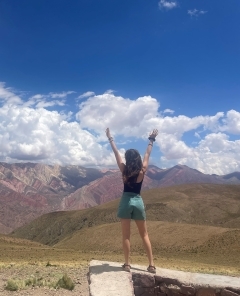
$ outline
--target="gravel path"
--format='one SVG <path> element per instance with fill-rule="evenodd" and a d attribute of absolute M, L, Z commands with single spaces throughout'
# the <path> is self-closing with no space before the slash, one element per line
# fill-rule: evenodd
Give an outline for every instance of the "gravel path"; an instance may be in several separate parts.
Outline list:
<path fill-rule="evenodd" d="M 75 295 L 88 296 L 89 292 L 87 276 L 88 270 L 89 270 L 87 266 L 76 267 L 60 266 L 52 266 L 48 267 L 44 266 L 34 266 L 29 265 L 19 266 L 9 266 L 0 268 L 0 295 L 3 296 L 17 295 L 26 296 L 43 296 L 50 295 L 48 296 L 59 295 L 66 296 L 71 295 Z M 9 291 L 5 290 L 7 282 L 11 279 L 17 282 L 20 286 L 25 280 L 34 278 L 41 279 L 47 283 L 55 283 L 65 274 L 71 278 L 76 287 L 71 291 L 64 289 L 58 289 L 50 288 L 46 286 L 40 287 L 30 287 L 16 291 Z"/>

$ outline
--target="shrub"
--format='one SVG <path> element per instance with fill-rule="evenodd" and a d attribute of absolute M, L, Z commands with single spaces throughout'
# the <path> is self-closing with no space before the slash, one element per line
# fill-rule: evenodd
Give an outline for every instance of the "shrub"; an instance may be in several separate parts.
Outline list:
<path fill-rule="evenodd" d="M 48 261 L 46 265 L 46 267 L 56 267 L 56 265 L 52 264 Z"/>
<path fill-rule="evenodd" d="M 69 278 L 67 274 L 64 274 L 62 278 L 60 279 L 59 280 L 56 285 L 56 288 L 63 288 L 69 290 L 73 290 L 74 288 L 74 284 L 70 277 Z"/>
<path fill-rule="evenodd" d="M 7 284 L 5 288 L 6 290 L 13 291 L 17 291 L 18 290 L 18 286 L 16 282 L 13 280 L 8 280 Z"/>
<path fill-rule="evenodd" d="M 46 267 L 52 266 L 52 264 L 48 261 L 46 265 Z"/>
<path fill-rule="evenodd" d="M 26 279 L 25 282 L 25 286 L 30 286 L 34 287 L 39 286 L 39 287 L 43 286 L 43 279 L 41 276 L 40 278 L 32 277 L 33 278 Z"/>
<path fill-rule="evenodd" d="M 31 286 L 32 284 L 32 280 L 31 279 L 27 279 L 26 281 L 25 279 L 25 285 L 27 286 Z"/>

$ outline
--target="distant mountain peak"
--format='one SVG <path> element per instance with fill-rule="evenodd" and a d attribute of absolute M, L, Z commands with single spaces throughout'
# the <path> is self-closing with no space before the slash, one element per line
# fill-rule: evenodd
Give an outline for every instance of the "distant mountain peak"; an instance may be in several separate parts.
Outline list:
<path fill-rule="evenodd" d="M 235 178 L 239 180 L 240 180 L 240 172 L 234 172 L 223 176 L 223 178 L 227 180 L 228 179 Z"/>

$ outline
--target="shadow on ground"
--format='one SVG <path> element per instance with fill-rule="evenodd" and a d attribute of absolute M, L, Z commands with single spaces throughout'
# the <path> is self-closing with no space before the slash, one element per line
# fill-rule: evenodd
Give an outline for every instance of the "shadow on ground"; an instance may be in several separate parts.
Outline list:
<path fill-rule="evenodd" d="M 103 264 L 101 265 L 95 265 L 94 268 L 91 269 L 91 273 L 94 274 L 100 274 L 104 272 L 118 272 L 123 270 L 121 266 L 117 267 L 118 266 L 112 266 L 108 264 Z M 131 270 L 138 271 L 142 271 L 146 272 L 146 270 L 133 267 L 132 266 Z"/>

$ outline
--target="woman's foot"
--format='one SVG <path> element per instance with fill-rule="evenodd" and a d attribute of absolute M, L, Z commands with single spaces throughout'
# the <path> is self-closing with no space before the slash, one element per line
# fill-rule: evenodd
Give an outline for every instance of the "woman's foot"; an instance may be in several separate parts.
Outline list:
<path fill-rule="evenodd" d="M 129 272 L 130 272 L 131 266 L 127 264 L 124 263 L 122 266 L 123 270 Z"/>
<path fill-rule="evenodd" d="M 152 265 L 149 265 L 148 269 L 147 267 L 148 272 L 153 273 L 155 274 L 156 272 L 156 267 Z"/>

